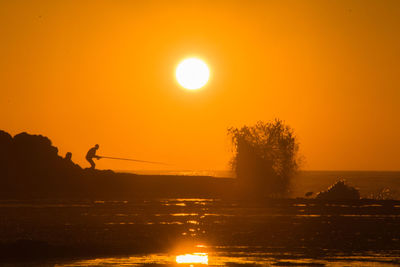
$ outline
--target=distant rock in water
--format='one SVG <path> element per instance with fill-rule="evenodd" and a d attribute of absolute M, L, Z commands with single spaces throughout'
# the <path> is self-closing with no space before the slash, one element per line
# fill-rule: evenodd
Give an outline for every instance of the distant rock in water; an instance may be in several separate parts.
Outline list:
<path fill-rule="evenodd" d="M 310 191 L 306 193 L 305 192 L 305 197 L 310 197 L 314 194 L 312 193 L 314 192 Z"/>
<path fill-rule="evenodd" d="M 316 199 L 325 200 L 356 200 L 360 199 L 360 194 L 358 190 L 357 189 L 346 184 L 344 180 L 339 180 L 328 188 L 326 191 L 321 191 L 316 197 Z"/>

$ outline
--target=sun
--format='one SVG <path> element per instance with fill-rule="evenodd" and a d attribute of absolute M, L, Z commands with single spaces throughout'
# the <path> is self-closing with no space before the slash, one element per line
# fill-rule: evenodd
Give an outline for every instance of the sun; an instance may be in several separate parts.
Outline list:
<path fill-rule="evenodd" d="M 176 262 L 179 264 L 183 264 L 192 263 L 191 266 L 193 263 L 204 264 L 208 265 L 208 254 L 206 253 L 194 253 L 192 254 L 188 254 L 176 256 Z"/>
<path fill-rule="evenodd" d="M 179 84 L 183 87 L 190 90 L 195 90 L 200 88 L 204 86 L 208 82 L 210 74 L 209 68 L 205 62 L 199 59 L 195 58 L 189 58 L 180 62 L 176 70 L 176 78 Z"/>

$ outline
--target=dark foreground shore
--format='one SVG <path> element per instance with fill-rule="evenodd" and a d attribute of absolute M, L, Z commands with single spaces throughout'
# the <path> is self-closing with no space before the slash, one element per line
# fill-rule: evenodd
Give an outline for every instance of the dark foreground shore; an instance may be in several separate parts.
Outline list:
<path fill-rule="evenodd" d="M 116 173 L 112 171 L 105 171 L 85 169 L 79 172 L 79 175 L 60 179 L 57 176 L 50 181 L 47 178 L 45 183 L 40 179 L 36 180 L 32 179 L 28 182 L 16 183 L 11 186 L 0 188 L 0 199 L 97 199 L 95 198 L 116 200 L 121 199 L 150 198 L 191 198 L 195 197 L 206 198 L 218 198 L 231 195 L 235 192 L 235 180 L 231 178 L 216 178 L 204 176 L 185 176 L 163 175 L 140 175 L 125 173 Z"/>
<path fill-rule="evenodd" d="M 138 198 L 122 200 L 87 199 L 83 200 L 2 200 L 0 206 L 0 262 L 57 262 L 80 258 L 91 258 L 158 253 L 174 253 L 178 251 L 191 252 L 198 245 L 204 245 L 214 252 L 223 253 L 227 255 L 250 253 L 266 253 L 279 258 L 321 258 L 341 256 L 382 254 L 389 255 L 399 255 L 400 247 L 400 201 L 385 201 L 367 200 L 326 202 L 313 199 L 266 199 L 262 201 L 226 200 L 211 198 L 196 199 L 170 198 Z"/>

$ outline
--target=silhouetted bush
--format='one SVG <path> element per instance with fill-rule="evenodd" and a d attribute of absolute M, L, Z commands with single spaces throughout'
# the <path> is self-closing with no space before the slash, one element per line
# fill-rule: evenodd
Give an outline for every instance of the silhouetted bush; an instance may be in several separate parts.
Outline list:
<path fill-rule="evenodd" d="M 317 199 L 326 200 L 356 200 L 360 199 L 360 194 L 358 190 L 357 189 L 346 184 L 344 180 L 339 180 L 328 188 L 326 191 L 321 191 L 316 197 Z"/>
<path fill-rule="evenodd" d="M 292 129 L 281 120 L 277 119 L 272 122 L 264 122 L 260 121 L 252 126 L 244 126 L 240 128 L 229 128 L 228 132 L 231 137 L 235 152 L 232 162 L 232 167 L 235 172 L 241 187 L 246 191 L 257 193 L 257 195 L 270 195 L 281 196 L 287 193 L 291 179 L 298 169 L 299 165 L 298 151 L 299 147 L 296 137 Z"/>

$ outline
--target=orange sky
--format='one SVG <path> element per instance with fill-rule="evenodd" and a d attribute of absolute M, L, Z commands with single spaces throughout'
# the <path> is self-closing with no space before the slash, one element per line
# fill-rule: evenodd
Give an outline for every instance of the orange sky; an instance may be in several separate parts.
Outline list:
<path fill-rule="evenodd" d="M 230 142 L 226 131 L 227 127 L 253 123 L 259 120 L 283 119 L 297 131 L 305 161 L 304 169 L 355 170 L 400 170 L 400 1 L 369 1 L 280 1 L 172 1 L 61 1 L 0 1 L 0 128 L 13 134 L 23 131 L 48 136 L 64 155 L 68 151 L 73 152 L 73 159 L 84 167 L 89 166 L 84 160 L 85 152 L 96 143 L 100 144 L 99 154 L 175 163 L 171 169 L 227 169 L 231 153 Z M 212 71 L 210 81 L 204 88 L 194 92 L 182 89 L 175 80 L 174 71 L 179 61 L 190 56 L 196 56 L 206 61 Z M 98 168 L 127 169 L 161 169 L 166 167 L 105 160 L 98 161 Z"/>

